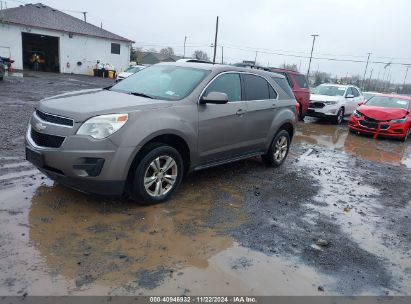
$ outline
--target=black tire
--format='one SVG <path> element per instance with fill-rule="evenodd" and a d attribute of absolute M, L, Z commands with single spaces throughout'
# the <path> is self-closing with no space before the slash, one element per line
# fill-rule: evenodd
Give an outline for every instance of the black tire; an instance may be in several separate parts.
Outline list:
<path fill-rule="evenodd" d="M 333 118 L 333 123 L 337 125 L 341 124 L 343 120 L 344 114 L 344 108 L 341 107 L 338 111 L 336 116 L 334 117 Z"/>
<path fill-rule="evenodd" d="M 411 131 L 411 125 L 410 125 L 407 131 L 405 136 L 404 137 L 403 139 L 402 137 L 402 141 L 405 142 L 407 141 L 410 135 Z"/>
<path fill-rule="evenodd" d="M 267 154 L 262 155 L 262 159 L 265 164 L 267 166 L 276 168 L 282 165 L 287 157 L 289 151 L 290 143 L 290 137 L 289 133 L 285 130 L 280 130 L 276 135 L 273 140 Z M 277 149 L 282 147 L 281 146 L 279 147 L 280 140 L 286 139 L 286 146 L 285 151 L 281 151 L 278 153 L 282 153 L 282 157 L 279 159 L 276 155 Z"/>
<path fill-rule="evenodd" d="M 3 81 L 3 77 L 0 77 L 0 81 Z"/>
<path fill-rule="evenodd" d="M 145 154 L 139 162 L 136 167 L 132 181 L 130 182 L 128 192 L 131 199 L 145 205 L 161 203 L 169 199 L 179 186 L 183 177 L 184 169 L 183 161 L 179 152 L 172 147 L 165 144 L 157 143 L 159 144 L 154 144 L 145 149 Z M 171 172 L 169 171 L 158 170 L 163 173 L 158 172 L 156 173 L 150 165 L 155 162 L 156 158 L 164 166 L 169 158 L 174 160 L 176 167 L 175 180 L 173 185 L 168 188 L 166 194 L 157 193 L 157 184 L 159 184 L 162 190 L 164 185 L 171 184 L 163 180 L 167 180 L 166 176 L 173 176 L 166 174 Z M 144 182 L 147 175 L 151 175 L 150 170 L 153 171 L 152 176 L 148 177 L 149 180 L 157 176 L 150 189 L 146 189 Z M 151 190 L 154 194 L 150 193 Z"/>
<path fill-rule="evenodd" d="M 303 111 L 301 103 L 299 105 L 299 120 L 302 121 L 304 120 L 305 116 L 303 113 Z"/>

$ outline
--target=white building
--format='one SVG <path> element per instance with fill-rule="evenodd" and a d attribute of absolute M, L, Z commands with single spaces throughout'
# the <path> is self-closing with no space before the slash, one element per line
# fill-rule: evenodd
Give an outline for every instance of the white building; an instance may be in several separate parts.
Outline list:
<path fill-rule="evenodd" d="M 92 75 L 98 61 L 103 64 L 108 63 L 114 66 L 117 72 L 122 71 L 129 66 L 132 41 L 57 10 L 42 4 L 26 4 L 18 7 L 0 10 L 0 49 L 9 50 L 11 58 L 15 61 L 13 65 L 13 69 L 32 69 L 33 65 L 31 60 L 34 53 L 38 54 L 41 60 L 40 69 L 44 71 L 51 71 L 65 73 L 85 74 Z"/>

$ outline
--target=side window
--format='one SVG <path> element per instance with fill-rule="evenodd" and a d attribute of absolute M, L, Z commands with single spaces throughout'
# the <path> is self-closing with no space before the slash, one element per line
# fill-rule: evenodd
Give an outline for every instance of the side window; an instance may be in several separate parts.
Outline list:
<path fill-rule="evenodd" d="M 355 88 L 351 88 L 352 90 L 352 94 L 353 92 L 354 97 L 359 97 L 360 95 L 359 91 Z"/>
<path fill-rule="evenodd" d="M 265 79 L 261 77 L 254 75 L 247 74 L 243 74 L 242 76 L 244 81 L 245 95 L 245 100 L 265 100 L 270 99 L 269 89 L 269 85 Z"/>
<path fill-rule="evenodd" d="M 269 90 L 269 99 L 275 99 L 277 98 L 277 94 L 276 92 L 271 85 L 267 82 L 267 83 Z"/>
<path fill-rule="evenodd" d="M 352 95 L 353 95 L 353 93 L 351 87 L 349 87 L 346 92 L 345 96 Z"/>
<path fill-rule="evenodd" d="M 284 91 L 290 98 L 295 98 L 293 93 L 289 85 L 289 84 L 285 78 L 272 77 L 272 78 Z"/>
<path fill-rule="evenodd" d="M 111 43 L 111 54 L 120 54 L 120 48 L 121 50 L 120 44 L 116 43 Z"/>
<path fill-rule="evenodd" d="M 223 74 L 214 79 L 212 83 L 208 86 L 204 93 L 204 96 L 207 96 L 209 92 L 217 92 L 226 93 L 229 101 L 242 101 L 241 88 L 240 75 L 236 73 L 226 73 L 228 74 Z"/>
<path fill-rule="evenodd" d="M 300 88 L 307 88 L 308 90 L 308 84 L 304 75 L 294 75 L 295 79 L 298 84 Z"/>

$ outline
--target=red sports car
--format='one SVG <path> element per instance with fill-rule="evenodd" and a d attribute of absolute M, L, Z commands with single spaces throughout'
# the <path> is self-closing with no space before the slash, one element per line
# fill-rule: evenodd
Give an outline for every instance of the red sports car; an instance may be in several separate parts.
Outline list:
<path fill-rule="evenodd" d="M 388 94 L 377 95 L 368 100 L 367 102 L 356 109 L 349 119 L 349 129 L 355 132 L 370 134 L 375 137 L 380 136 L 398 138 L 405 140 L 407 139 L 411 131 L 411 113 L 411 97 Z"/>

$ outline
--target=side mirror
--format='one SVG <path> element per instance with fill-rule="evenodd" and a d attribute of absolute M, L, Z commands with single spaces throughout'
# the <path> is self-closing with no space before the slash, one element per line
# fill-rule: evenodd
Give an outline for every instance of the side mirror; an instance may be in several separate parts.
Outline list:
<path fill-rule="evenodd" d="M 209 103 L 214 104 L 226 104 L 228 101 L 228 97 L 226 93 L 218 92 L 211 92 L 206 96 L 202 96 L 200 100 L 200 104 L 205 104 Z"/>
<path fill-rule="evenodd" d="M 350 94 L 346 95 L 346 98 L 354 98 L 354 95 Z"/>

